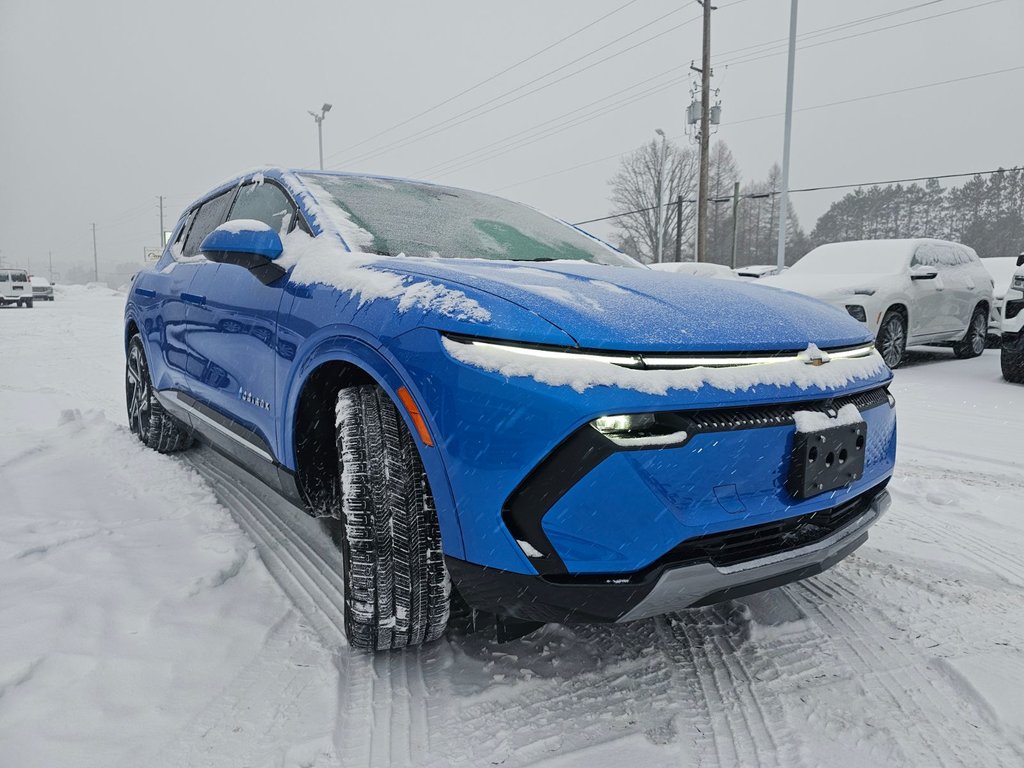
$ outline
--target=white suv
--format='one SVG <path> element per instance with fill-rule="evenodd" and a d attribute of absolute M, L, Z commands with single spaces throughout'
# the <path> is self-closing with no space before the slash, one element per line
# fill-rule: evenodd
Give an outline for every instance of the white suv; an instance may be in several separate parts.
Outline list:
<path fill-rule="evenodd" d="M 902 363 L 907 345 L 951 342 L 958 358 L 978 357 L 984 351 L 990 310 L 993 304 L 993 281 L 974 250 L 958 243 L 928 239 L 855 241 L 827 244 L 813 250 L 782 274 L 765 278 L 761 282 L 815 297 L 832 304 L 866 325 L 876 338 L 876 345 L 889 366 L 894 369 Z"/>
<path fill-rule="evenodd" d="M 33 307 L 33 292 L 27 271 L 23 269 L 0 268 L 0 306 L 16 303 L 19 307 L 24 306 L 29 308 Z"/>
<path fill-rule="evenodd" d="M 1003 309 L 1001 363 L 1003 376 L 1008 381 L 1016 383 L 1024 383 L 1024 253 L 1017 260 L 1018 268 L 1006 293 Z"/>

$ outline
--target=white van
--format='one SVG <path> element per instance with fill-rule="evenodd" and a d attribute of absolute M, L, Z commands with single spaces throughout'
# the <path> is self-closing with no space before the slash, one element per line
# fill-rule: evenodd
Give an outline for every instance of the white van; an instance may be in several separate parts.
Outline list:
<path fill-rule="evenodd" d="M 33 307 L 33 292 L 27 271 L 23 269 L 0 267 L 0 306 L 15 304 L 20 307 L 24 306 L 29 308 Z"/>

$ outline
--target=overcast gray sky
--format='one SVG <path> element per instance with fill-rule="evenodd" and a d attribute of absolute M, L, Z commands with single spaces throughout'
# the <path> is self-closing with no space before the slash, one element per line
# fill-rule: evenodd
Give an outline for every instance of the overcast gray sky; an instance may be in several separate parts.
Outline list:
<path fill-rule="evenodd" d="M 466 0 L 382 3 L 329 0 L 287 2 L 63 2 L 0 0 L 0 258 L 42 272 L 49 249 L 59 270 L 92 261 L 91 222 L 96 222 L 101 266 L 142 259 L 143 248 L 159 242 L 157 195 L 166 195 L 166 226 L 170 229 L 184 205 L 220 181 L 258 164 L 316 167 L 316 129 L 308 110 L 332 102 L 324 127 L 328 166 L 436 180 L 511 196 L 573 221 L 604 215 L 609 209 L 607 183 L 621 154 L 651 138 L 656 127 L 681 137 L 690 84 L 685 80 L 660 90 L 700 57 L 699 5 L 691 0 L 627 0 L 483 2 Z M 1023 69 L 795 114 L 791 184 L 802 187 L 985 169 L 1024 163 Z M 807 39 L 797 55 L 795 107 L 805 107 L 1024 66 L 1024 0 L 801 0 L 798 32 L 803 33 L 916 6 L 922 7 Z M 782 118 L 770 117 L 784 107 L 785 55 L 781 48 L 749 48 L 787 37 L 789 0 L 721 0 L 713 18 L 713 50 L 719 53 L 713 84 L 722 90 L 723 123 L 716 137 L 728 142 L 747 179 L 761 176 L 781 157 Z M 441 166 L 469 153 L 546 123 L 521 140 L 637 96 L 632 103 L 495 157 L 469 154 L 460 165 Z M 611 16 L 474 90 L 383 135 L 378 135 L 615 11 Z M 841 192 L 795 195 L 794 206 L 806 230 Z M 495 110 L 453 126 L 445 121 L 487 102 Z"/>

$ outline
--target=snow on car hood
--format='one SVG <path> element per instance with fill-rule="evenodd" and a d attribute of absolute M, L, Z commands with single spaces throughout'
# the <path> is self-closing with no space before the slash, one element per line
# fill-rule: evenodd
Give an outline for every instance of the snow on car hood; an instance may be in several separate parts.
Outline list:
<path fill-rule="evenodd" d="M 843 274 L 801 274 L 790 270 L 782 274 L 761 278 L 761 284 L 799 293 L 826 301 L 843 297 L 848 297 L 858 289 L 876 289 L 882 282 L 894 280 L 894 275 L 880 275 L 859 273 Z"/>
<path fill-rule="evenodd" d="M 582 262 L 518 262 L 450 259 L 407 259 L 398 257 L 377 263 L 374 267 L 502 297 L 540 316 L 573 337 L 581 348 L 629 351 L 685 351 L 800 350 L 812 342 L 823 348 L 853 345 L 871 340 L 861 325 L 833 308 L 808 298 L 749 283 L 671 274 L 646 269 L 605 266 Z"/>

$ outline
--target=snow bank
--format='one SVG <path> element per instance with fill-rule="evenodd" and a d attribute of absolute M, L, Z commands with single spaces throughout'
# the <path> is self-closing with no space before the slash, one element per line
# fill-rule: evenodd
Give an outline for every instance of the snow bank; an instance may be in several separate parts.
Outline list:
<path fill-rule="evenodd" d="M 456 342 L 446 338 L 442 341 L 449 354 L 460 362 L 503 375 L 507 378 L 525 377 L 550 386 L 568 386 L 580 393 L 597 386 L 617 387 L 661 396 L 672 390 L 697 390 L 706 385 L 730 392 L 750 389 L 756 386 L 796 386 L 802 389 L 815 387 L 827 389 L 845 386 L 854 381 L 878 376 L 887 369 L 877 351 L 864 358 L 834 360 L 826 365 L 812 366 L 800 361 L 738 367 L 725 369 L 695 368 L 680 370 L 635 370 L 597 361 L 533 358 L 499 349 Z"/>

